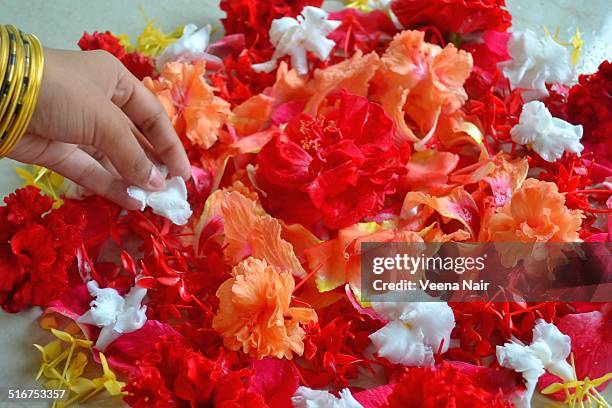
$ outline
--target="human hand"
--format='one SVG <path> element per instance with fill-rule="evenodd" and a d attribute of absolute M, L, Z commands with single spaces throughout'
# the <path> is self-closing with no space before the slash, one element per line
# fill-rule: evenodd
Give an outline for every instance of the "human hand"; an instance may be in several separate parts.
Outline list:
<path fill-rule="evenodd" d="M 147 89 L 112 55 L 104 51 L 66 51 L 45 49 L 45 66 L 39 98 L 27 132 L 8 156 L 20 162 L 35 164 L 51 169 L 93 192 L 106 197 L 128 209 L 139 209 L 139 203 L 128 196 L 127 187 L 132 184 L 148 190 L 159 190 L 163 185 L 164 180 L 151 159 L 166 165 L 172 176 L 190 177 L 191 170 L 187 156 L 164 109 L 155 96 Z"/>

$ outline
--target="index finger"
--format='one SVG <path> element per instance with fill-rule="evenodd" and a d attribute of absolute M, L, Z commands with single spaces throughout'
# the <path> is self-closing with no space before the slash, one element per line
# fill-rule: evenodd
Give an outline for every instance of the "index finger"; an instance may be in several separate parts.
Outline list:
<path fill-rule="evenodd" d="M 112 98 L 113 103 L 122 109 L 152 145 L 160 159 L 164 162 L 173 176 L 180 176 L 188 180 L 191 175 L 191 167 L 185 150 L 165 110 L 155 95 L 151 92 L 125 68 L 120 73 L 117 85 Z"/>

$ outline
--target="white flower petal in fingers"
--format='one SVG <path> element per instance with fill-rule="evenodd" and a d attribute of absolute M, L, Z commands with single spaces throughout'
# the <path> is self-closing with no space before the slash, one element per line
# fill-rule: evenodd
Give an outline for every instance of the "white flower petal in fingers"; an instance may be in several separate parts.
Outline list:
<path fill-rule="evenodd" d="M 157 57 L 156 61 L 157 67 L 160 71 L 167 62 L 178 61 L 191 61 L 206 60 L 212 58 L 219 58 L 206 53 L 210 44 L 211 34 L 211 26 L 207 25 L 199 29 L 195 24 L 187 24 L 184 27 L 182 36 L 175 42 L 171 44 Z"/>
<path fill-rule="evenodd" d="M 291 58 L 292 66 L 300 75 L 308 74 L 308 67 L 307 52 L 312 52 L 319 60 L 326 60 L 334 47 L 335 42 L 325 37 L 340 26 L 341 22 L 328 20 L 328 13 L 318 7 L 306 6 L 298 18 L 284 17 L 273 21 L 270 30 L 270 41 L 275 47 L 275 51 L 271 60 L 267 62 L 253 65 L 253 69 L 257 72 L 272 72 L 277 66 L 278 59 L 288 54 Z"/>
<path fill-rule="evenodd" d="M 291 400 L 294 408 L 364 408 L 352 395 L 348 389 L 343 389 L 340 393 L 338 398 L 326 391 L 322 390 L 314 390 L 300 385 L 294 394 Z"/>
<path fill-rule="evenodd" d="M 369 336 L 379 356 L 387 358 L 389 361 L 407 366 L 430 366 L 434 364 L 434 354 L 439 351 L 443 353 L 448 350 L 450 343 L 450 335 L 455 325 L 454 314 L 446 302 L 431 302 L 406 302 L 402 303 L 386 302 L 373 302 L 372 307 L 379 315 L 390 322 L 382 328 Z"/>
<path fill-rule="evenodd" d="M 533 101 L 525 104 L 519 119 L 519 124 L 515 125 L 511 130 L 511 137 L 514 142 L 523 145 L 528 145 L 535 151 L 545 160 L 549 162 L 554 162 L 561 158 L 564 152 L 580 154 L 584 148 L 580 141 L 583 135 L 583 129 L 581 125 L 575 126 L 561 119 L 553 117 L 549 111 L 543 103 L 539 101 Z"/>
<path fill-rule="evenodd" d="M 551 36 L 546 34 L 539 35 L 528 29 L 524 31 L 513 32 L 508 45 L 508 51 L 512 60 L 501 64 L 504 75 L 508 78 L 513 89 L 520 88 L 529 90 L 523 93 L 523 98 L 527 101 L 544 98 L 549 94 L 546 88 L 545 83 L 568 83 L 574 78 L 575 74 L 570 54 L 566 48 L 555 41 Z"/>
<path fill-rule="evenodd" d="M 164 186 L 160 191 L 147 191 L 138 187 L 132 186 L 127 189 L 128 195 L 141 203 L 141 212 L 148 206 L 151 207 L 154 213 L 162 216 L 168 219 L 176 225 L 185 225 L 193 213 L 187 200 L 187 189 L 184 180 L 180 177 L 175 177 L 165 181 Z M 167 169 L 162 166 L 160 171 L 164 177 L 167 175 Z"/>
<path fill-rule="evenodd" d="M 524 406 L 529 407 L 539 377 L 547 370 L 551 373 L 558 376 L 564 381 L 570 381 L 575 380 L 572 367 L 566 360 L 571 350 L 571 341 L 570 337 L 560 332 L 556 326 L 539 319 L 533 330 L 533 342 L 528 346 L 517 340 L 507 343 L 503 346 L 497 346 L 496 353 L 499 364 L 522 374 L 526 384 L 527 390 L 523 399 Z"/>
<path fill-rule="evenodd" d="M 99 351 L 105 351 L 107 347 L 124 333 L 130 333 L 138 330 L 143 327 L 147 320 L 146 314 L 147 306 L 141 306 L 142 299 L 146 296 L 147 289 L 136 286 L 132 287 L 127 295 L 123 298 L 114 288 L 100 288 L 97 282 L 93 280 L 87 283 L 87 287 L 91 296 L 95 298 L 90 304 L 90 310 L 77 319 L 79 323 L 90 324 L 102 328 L 95 346 Z"/>

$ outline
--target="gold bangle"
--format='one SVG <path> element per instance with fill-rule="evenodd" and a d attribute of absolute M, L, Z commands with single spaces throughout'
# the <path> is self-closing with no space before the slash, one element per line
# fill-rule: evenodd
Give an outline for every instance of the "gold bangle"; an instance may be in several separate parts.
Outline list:
<path fill-rule="evenodd" d="M 9 93 L 7 94 L 8 102 L 6 109 L 2 114 L 0 122 L 0 143 L 4 144 L 7 137 L 6 131 L 13 120 L 18 105 L 25 90 L 24 87 L 25 67 L 26 63 L 25 48 L 22 38 L 18 30 L 13 26 L 10 25 L 6 27 L 11 35 L 12 35 L 16 45 L 15 58 L 15 72 L 10 87 Z"/>
<path fill-rule="evenodd" d="M 15 126 L 11 130 L 10 137 L 5 146 L 0 151 L 0 156 L 8 154 L 18 142 L 26 131 L 36 107 L 37 102 L 44 69 L 44 58 L 41 44 L 35 36 L 29 34 L 29 39 L 32 49 L 32 68 L 29 83 L 28 92 L 25 98 L 23 109 Z"/>
<path fill-rule="evenodd" d="M 26 131 L 36 107 L 42 81 L 44 69 L 44 55 L 42 46 L 36 35 L 28 34 L 25 41 L 29 46 L 30 54 L 29 70 L 27 74 L 27 85 L 20 110 L 15 122 L 9 129 L 9 133 L 6 141 L 0 147 L 0 157 L 9 153 L 19 141 Z"/>
<path fill-rule="evenodd" d="M 7 59 L 7 69 L 2 86 L 0 90 L 0 119 L 4 118 L 5 112 L 10 101 L 10 96 L 15 85 L 15 73 L 17 61 L 17 44 L 13 34 L 7 29 L 9 40 L 9 53 Z"/>
<path fill-rule="evenodd" d="M 0 25 L 0 88 L 4 82 L 5 76 L 8 65 L 8 57 L 10 50 L 10 42 L 8 34 L 6 30 L 3 25 Z"/>

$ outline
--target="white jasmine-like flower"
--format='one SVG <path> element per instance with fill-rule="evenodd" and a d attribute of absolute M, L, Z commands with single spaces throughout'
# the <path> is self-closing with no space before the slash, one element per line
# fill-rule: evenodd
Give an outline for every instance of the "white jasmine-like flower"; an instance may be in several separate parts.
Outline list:
<path fill-rule="evenodd" d="M 532 149 L 538 153 L 543 159 L 549 162 L 554 162 L 561 158 L 565 151 L 578 154 L 582 152 L 584 147 L 580 142 L 583 135 L 583 129 L 581 125 L 575 126 L 561 119 L 553 117 L 550 112 L 542 102 L 538 101 L 533 101 L 525 104 L 519 119 L 519 124 L 515 125 L 511 130 L 511 137 L 514 142 L 523 145 L 530 145 Z"/>
<path fill-rule="evenodd" d="M 293 68 L 301 75 L 308 74 L 308 67 L 307 52 L 312 52 L 319 60 L 326 60 L 334 47 L 335 42 L 325 37 L 341 25 L 341 21 L 328 21 L 328 13 L 318 7 L 306 6 L 298 18 L 285 17 L 274 20 L 270 29 L 270 41 L 275 47 L 275 51 L 270 61 L 252 66 L 256 72 L 272 72 L 277 66 L 277 60 L 288 54 L 291 58 Z"/>
<path fill-rule="evenodd" d="M 151 207 L 154 213 L 162 216 L 168 219 L 176 225 L 185 225 L 193 213 L 187 200 L 187 189 L 184 180 L 180 177 L 174 177 L 165 181 L 164 186 L 161 190 L 152 192 L 144 190 L 138 187 L 132 186 L 127 189 L 128 195 L 141 203 L 141 211 L 145 209 L 147 206 Z M 160 171 L 163 177 L 166 177 L 168 172 L 166 166 L 161 166 Z"/>
<path fill-rule="evenodd" d="M 187 24 L 184 27 L 182 36 L 176 41 L 171 44 L 157 57 L 156 62 L 158 70 L 161 70 L 167 62 L 178 61 L 187 61 L 192 62 L 200 60 L 209 60 L 213 59 L 221 61 L 218 57 L 211 55 L 206 52 L 210 44 L 211 36 L 211 26 L 207 25 L 199 29 L 195 24 Z"/>
<path fill-rule="evenodd" d="M 147 289 L 136 286 L 132 287 L 128 294 L 123 298 L 114 288 L 100 288 L 98 284 L 94 279 L 87 283 L 88 290 L 91 296 L 95 298 L 90 304 L 90 310 L 78 318 L 78 322 L 93 325 L 102 328 L 96 344 L 96 349 L 103 351 L 115 340 L 125 333 L 130 333 L 138 330 L 143 327 L 147 320 L 146 314 L 147 306 L 141 306 L 142 299 L 146 296 Z"/>
<path fill-rule="evenodd" d="M 566 381 L 575 380 L 573 370 L 566 360 L 571 350 L 571 341 L 570 337 L 561 333 L 556 326 L 539 319 L 533 330 L 533 342 L 528 346 L 515 339 L 503 346 L 497 346 L 496 353 L 499 364 L 522 374 L 526 384 L 527 390 L 522 401 L 525 407 L 529 407 L 538 379 L 546 370 Z"/>
<path fill-rule="evenodd" d="M 513 32 L 508 44 L 508 51 L 512 60 L 501 64 L 504 74 L 508 79 L 513 89 L 519 88 L 528 89 L 522 95 L 526 101 L 543 98 L 549 95 L 545 83 L 566 83 L 572 80 L 575 74 L 570 55 L 567 49 L 558 43 L 549 35 L 539 35 L 528 29 L 524 31 Z"/>
<path fill-rule="evenodd" d="M 294 394 L 291 400 L 294 408 L 364 408 L 352 395 L 348 389 L 343 389 L 340 393 L 338 398 L 326 391 L 322 390 L 314 390 L 300 385 Z"/>
<path fill-rule="evenodd" d="M 382 328 L 369 336 L 379 356 L 387 358 L 389 361 L 407 366 L 430 366 L 434 364 L 434 354 L 439 351 L 443 353 L 448 350 L 450 343 L 450 335 L 455 325 L 454 314 L 446 302 L 373 302 L 372 307 L 380 316 L 390 322 Z"/>

